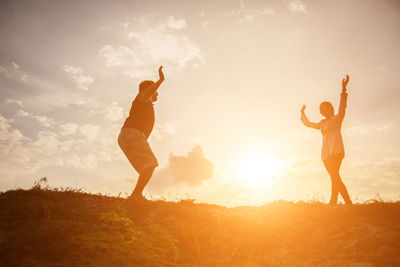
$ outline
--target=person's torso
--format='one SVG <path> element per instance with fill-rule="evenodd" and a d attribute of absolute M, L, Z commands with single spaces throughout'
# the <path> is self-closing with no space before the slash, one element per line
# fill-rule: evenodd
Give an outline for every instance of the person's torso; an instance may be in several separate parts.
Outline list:
<path fill-rule="evenodd" d="M 139 101 L 139 93 L 132 103 L 132 104 L 128 118 L 125 121 L 123 128 L 134 128 L 144 133 L 147 138 L 148 138 L 154 126 L 155 118 L 155 114 L 153 104 L 151 101 L 143 102 Z"/>
<path fill-rule="evenodd" d="M 328 120 L 321 120 L 321 132 L 323 137 L 322 148 L 322 156 L 321 154 L 323 160 L 327 159 L 331 155 L 344 155 L 344 147 L 341 132 L 341 119 L 336 115 Z"/>

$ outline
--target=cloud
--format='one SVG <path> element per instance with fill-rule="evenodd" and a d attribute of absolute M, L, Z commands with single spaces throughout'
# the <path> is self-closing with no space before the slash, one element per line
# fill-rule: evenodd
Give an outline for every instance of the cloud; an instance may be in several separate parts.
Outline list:
<path fill-rule="evenodd" d="M 25 118 L 30 118 L 35 120 L 42 124 L 43 126 L 48 127 L 52 127 L 55 123 L 55 121 L 53 119 L 43 115 L 38 115 L 29 113 L 22 109 L 20 109 L 16 111 L 16 117 Z"/>
<path fill-rule="evenodd" d="M 124 114 L 123 112 L 123 108 L 119 106 L 117 102 L 112 102 L 111 105 L 107 106 L 106 107 L 104 112 L 105 116 L 105 118 L 109 120 L 114 122 L 118 121 L 122 119 Z"/>
<path fill-rule="evenodd" d="M 285 1 L 286 4 L 290 12 L 295 13 L 305 13 L 307 12 L 307 8 L 305 4 L 304 4 L 299 0 L 294 0 L 292 1 Z"/>
<path fill-rule="evenodd" d="M 185 29 L 187 26 L 186 21 L 184 19 L 180 19 L 173 17 L 175 16 L 171 16 L 167 19 L 166 23 L 168 27 L 172 29 L 177 30 Z"/>
<path fill-rule="evenodd" d="M 249 9 L 245 9 L 242 5 L 241 8 L 236 10 L 234 10 L 225 15 L 225 16 L 234 17 L 238 17 L 238 22 L 241 23 L 246 23 L 246 22 L 250 23 L 255 22 L 256 18 L 269 15 L 273 15 L 275 12 L 275 10 L 271 8 L 254 9 L 250 10 Z"/>
<path fill-rule="evenodd" d="M 168 162 L 166 166 L 159 171 L 157 176 L 160 177 L 161 183 L 165 185 L 165 184 L 174 185 L 182 183 L 186 184 L 190 186 L 194 186 L 201 185 L 204 180 L 209 179 L 213 176 L 214 166 L 204 155 L 201 146 L 195 146 L 186 155 L 182 156 L 177 155 L 170 153 Z"/>
<path fill-rule="evenodd" d="M 382 66 L 376 66 L 375 69 L 379 71 L 384 73 L 388 72 L 388 69 Z"/>
<path fill-rule="evenodd" d="M 353 164 L 347 168 L 343 170 L 344 177 L 351 177 L 351 182 L 357 185 L 358 189 L 357 191 L 361 193 L 365 193 L 369 194 L 383 192 L 390 193 L 396 193 L 397 197 L 400 187 L 400 182 L 398 178 L 400 174 L 400 156 L 388 156 L 372 161 L 364 161 L 357 164 Z"/>
<path fill-rule="evenodd" d="M 0 143 L 1 151 L 7 153 L 8 149 L 6 149 L 6 146 L 12 146 L 16 144 L 22 140 L 22 135 L 19 131 L 15 129 L 11 129 L 11 125 L 9 124 L 13 121 L 9 119 L 7 119 L 1 115 L 0 116 Z"/>
<path fill-rule="evenodd" d="M 275 13 L 275 10 L 271 8 L 262 8 L 264 9 L 260 9 L 256 11 L 260 14 L 267 15 L 271 15 Z"/>
<path fill-rule="evenodd" d="M 31 117 L 35 119 L 39 122 L 46 127 L 50 127 L 54 125 L 54 123 L 55 123 L 53 119 L 46 117 L 48 116 L 35 115 L 31 115 Z"/>
<path fill-rule="evenodd" d="M 6 99 L 5 103 L 8 104 L 15 104 L 20 107 L 23 107 L 23 102 L 18 100 L 12 99 Z"/>
<path fill-rule="evenodd" d="M 201 23 L 201 27 L 204 29 L 208 27 L 209 23 L 208 18 L 207 20 L 208 15 L 204 12 L 202 12 L 200 13 Z"/>
<path fill-rule="evenodd" d="M 61 130 L 62 128 L 61 134 L 64 135 L 72 135 L 76 133 L 79 126 L 77 124 L 73 123 L 68 123 L 60 125 Z"/>
<path fill-rule="evenodd" d="M 27 72 L 23 71 L 22 71 L 20 66 L 14 62 L 9 63 L 11 64 L 4 65 L 0 65 L 0 73 L 9 78 L 16 78 L 24 82 L 27 82 L 28 76 Z"/>
<path fill-rule="evenodd" d="M 201 27 L 204 28 L 204 29 L 208 27 L 209 23 L 207 20 L 203 20 L 201 23 Z"/>
<path fill-rule="evenodd" d="M 88 142 L 92 142 L 95 141 L 99 133 L 99 126 L 92 124 L 85 124 L 79 127 L 79 132 L 85 137 Z"/>
<path fill-rule="evenodd" d="M 9 181 L 22 176 L 29 177 L 36 172 L 43 168 L 52 167 L 56 167 L 60 169 L 70 167 L 77 169 L 93 169 L 97 167 L 99 161 L 108 162 L 114 159 L 122 159 L 121 152 L 117 149 L 117 143 L 115 139 L 118 133 L 119 127 L 115 126 L 107 127 L 103 129 L 96 125 L 86 124 L 79 125 L 75 123 L 67 123 L 61 124 L 54 122 L 55 125 L 59 125 L 58 133 L 47 129 L 38 131 L 35 136 L 29 138 L 25 136 L 17 129 L 13 127 L 15 118 L 8 119 L 0 114 L 0 179 L 5 178 Z M 31 117 L 32 115 L 24 111 L 20 110 L 24 117 Z M 50 118 L 42 119 L 45 116 L 35 116 L 45 122 Z"/>
<path fill-rule="evenodd" d="M 16 116 L 17 117 L 29 117 L 30 115 L 29 113 L 21 109 L 19 109 L 18 111 L 17 109 Z"/>
<path fill-rule="evenodd" d="M 183 20 L 175 20 L 170 17 L 169 22 L 153 25 L 146 19 L 137 19 L 130 23 L 124 23 L 122 31 L 117 31 L 119 35 L 118 43 L 111 44 L 107 44 L 100 48 L 98 55 L 104 62 L 106 67 L 117 72 L 121 72 L 125 75 L 134 78 L 152 75 L 155 68 L 161 64 L 168 65 L 169 69 L 175 68 L 179 70 L 191 63 L 195 64 L 203 61 L 203 56 L 198 45 L 182 32 L 176 31 L 184 26 Z"/>
<path fill-rule="evenodd" d="M 386 122 L 388 123 L 380 124 L 374 123 L 364 124 L 360 124 L 344 129 L 343 132 L 346 136 L 363 136 L 375 133 L 379 133 L 393 130 L 393 129 L 397 124 L 393 122 Z"/>
<path fill-rule="evenodd" d="M 83 69 L 79 67 L 75 67 L 67 65 L 64 66 L 64 71 L 69 74 L 70 77 L 76 82 L 79 89 L 87 91 L 88 90 L 89 90 L 88 86 L 92 84 L 94 82 L 94 78 L 83 74 Z"/>
<path fill-rule="evenodd" d="M 378 127 L 375 129 L 379 132 L 388 131 L 392 129 L 395 125 L 395 123 L 391 122 L 393 123 L 388 123 Z"/>
<path fill-rule="evenodd" d="M 165 135 L 172 136 L 176 134 L 176 126 L 170 123 L 161 123 L 163 124 L 157 123 L 154 128 L 154 129 L 150 138 L 153 139 L 153 138 L 158 141 L 163 139 Z"/>

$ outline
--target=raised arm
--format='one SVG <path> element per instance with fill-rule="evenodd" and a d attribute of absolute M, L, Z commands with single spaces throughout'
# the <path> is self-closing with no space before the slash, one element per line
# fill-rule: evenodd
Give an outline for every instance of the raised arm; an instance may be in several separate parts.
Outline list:
<path fill-rule="evenodd" d="M 320 129 L 320 122 L 318 123 L 310 122 L 305 114 L 305 111 L 306 105 L 303 105 L 302 109 L 301 110 L 301 120 L 306 127 L 317 129 Z"/>
<path fill-rule="evenodd" d="M 344 118 L 347 105 L 347 95 L 348 97 L 347 89 L 347 85 L 349 81 L 349 75 L 346 75 L 346 79 L 345 77 L 342 81 L 342 89 L 339 108 L 338 114 L 342 121 Z"/>
<path fill-rule="evenodd" d="M 151 99 L 152 96 L 157 90 L 163 81 L 165 80 L 164 75 L 162 71 L 162 66 L 160 66 L 158 71 L 159 73 L 159 80 L 151 86 L 150 86 L 144 90 L 144 91 L 141 95 L 141 101 L 146 102 Z"/>

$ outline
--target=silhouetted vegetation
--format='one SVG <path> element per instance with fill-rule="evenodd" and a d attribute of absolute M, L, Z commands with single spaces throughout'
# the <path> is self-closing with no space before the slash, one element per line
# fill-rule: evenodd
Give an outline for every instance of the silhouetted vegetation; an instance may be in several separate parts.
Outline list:
<path fill-rule="evenodd" d="M 278 201 L 259 207 L 245 207 L 229 208 L 206 204 L 197 204 L 189 200 L 177 202 L 155 201 L 129 202 L 122 198 L 90 194 L 77 190 L 69 189 L 52 189 L 41 186 L 43 180 L 37 183 L 31 190 L 12 190 L 0 194 L 0 266 L 391 266 L 400 265 L 400 202 L 382 202 L 378 200 L 351 206 L 331 206 L 316 202 L 311 203 Z"/>

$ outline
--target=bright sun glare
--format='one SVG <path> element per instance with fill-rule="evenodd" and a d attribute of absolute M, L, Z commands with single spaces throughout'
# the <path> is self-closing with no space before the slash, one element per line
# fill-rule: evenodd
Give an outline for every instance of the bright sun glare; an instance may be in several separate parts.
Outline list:
<path fill-rule="evenodd" d="M 237 178 L 242 182 L 244 187 L 255 189 L 268 186 L 272 183 L 274 179 L 279 179 L 279 171 L 282 165 L 278 159 L 261 155 L 254 154 L 244 158 L 237 166 Z"/>

